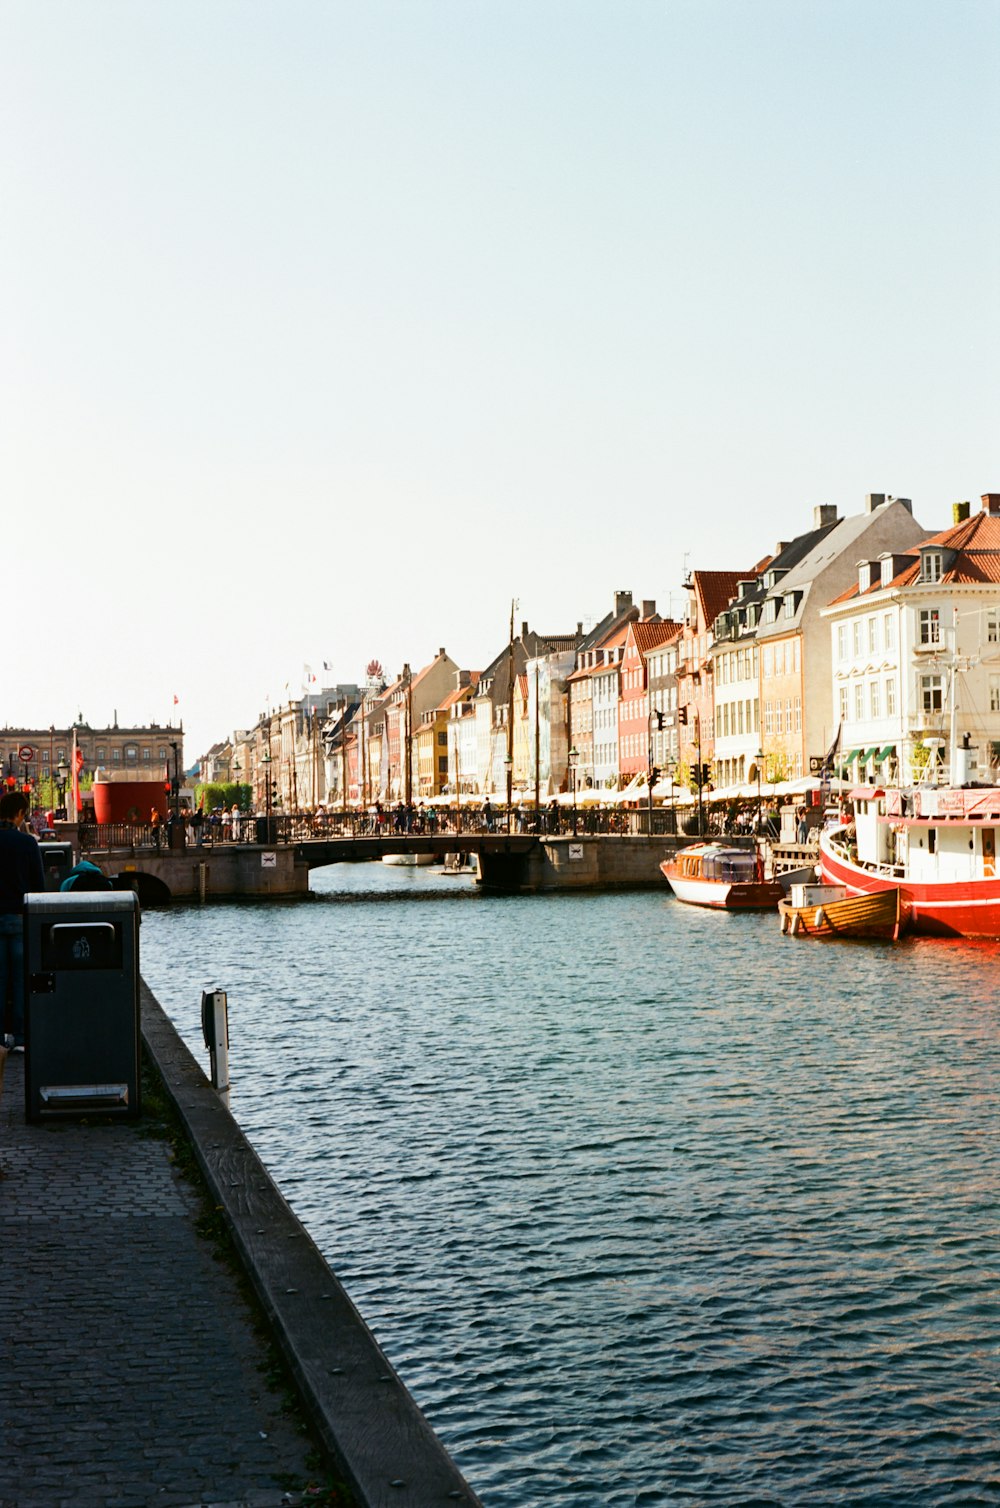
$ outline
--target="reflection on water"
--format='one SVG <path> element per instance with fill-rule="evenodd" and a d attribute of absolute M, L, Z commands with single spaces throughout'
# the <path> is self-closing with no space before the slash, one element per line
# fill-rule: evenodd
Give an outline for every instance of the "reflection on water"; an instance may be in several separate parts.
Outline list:
<path fill-rule="evenodd" d="M 481 897 L 465 879 L 374 864 L 320 872 L 311 901 L 177 909 L 144 917 L 142 971 L 202 1062 L 199 991 L 213 985 L 229 990 L 234 1112 L 441 1435 L 490 1508 L 698 1503 L 867 1504 L 983 1503 L 1000 1501 L 997 1282 L 997 951 L 993 944 L 805 942 L 782 937 L 772 916 L 726 916 L 679 905 L 664 892 L 517 898 Z"/>

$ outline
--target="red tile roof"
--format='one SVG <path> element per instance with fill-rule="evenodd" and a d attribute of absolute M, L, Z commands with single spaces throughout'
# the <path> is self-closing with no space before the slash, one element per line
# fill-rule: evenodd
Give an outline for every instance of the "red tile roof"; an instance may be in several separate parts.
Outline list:
<path fill-rule="evenodd" d="M 733 571 L 697 571 L 693 573 L 693 585 L 699 601 L 703 623 L 709 627 L 737 594 L 739 581 L 753 579 L 756 574 L 755 570 Z"/>
<path fill-rule="evenodd" d="M 629 625 L 635 642 L 641 653 L 645 655 L 654 649 L 676 637 L 682 632 L 682 624 L 669 620 L 640 620 Z"/>
<path fill-rule="evenodd" d="M 887 585 L 897 589 L 918 583 L 920 576 L 920 550 L 936 546 L 956 554 L 937 584 L 1000 583 L 1000 517 L 983 512 L 975 515 L 922 541 L 919 546 L 898 553 L 909 562 Z M 857 582 L 834 599 L 831 606 L 862 595 Z M 881 580 L 876 579 L 869 591 L 876 592 L 884 589 Z"/>

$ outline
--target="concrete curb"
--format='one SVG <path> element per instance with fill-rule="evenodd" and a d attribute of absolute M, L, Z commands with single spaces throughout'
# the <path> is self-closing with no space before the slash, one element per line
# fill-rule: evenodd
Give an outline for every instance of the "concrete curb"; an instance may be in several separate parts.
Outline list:
<path fill-rule="evenodd" d="M 480 1501 L 445 1450 L 345 1292 L 144 981 L 141 985 L 141 1033 L 185 1128 L 214 1203 L 222 1208 L 239 1254 L 320 1435 L 357 1496 L 359 1508 L 428 1508 L 459 1503 L 481 1508 Z"/>

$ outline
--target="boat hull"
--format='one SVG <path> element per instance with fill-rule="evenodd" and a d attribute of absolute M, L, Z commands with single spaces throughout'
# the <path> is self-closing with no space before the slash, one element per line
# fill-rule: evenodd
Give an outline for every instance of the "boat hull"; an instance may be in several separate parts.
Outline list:
<path fill-rule="evenodd" d="M 813 905 L 795 906 L 785 899 L 778 906 L 782 932 L 795 936 L 829 939 L 839 937 L 897 940 L 902 929 L 904 913 L 898 886 L 888 890 L 852 896 L 839 900 L 830 900 Z"/>
<path fill-rule="evenodd" d="M 773 909 L 782 896 L 782 886 L 776 881 L 747 882 L 704 879 L 680 874 L 675 863 L 667 859 L 659 865 L 679 901 L 716 909 L 736 911 Z"/>
<path fill-rule="evenodd" d="M 850 895 L 874 894 L 899 889 L 906 930 L 917 935 L 1000 939 L 1000 878 L 919 884 L 904 877 L 888 878 L 854 863 L 832 849 L 829 834 L 822 834 L 820 844 L 820 870 L 824 882 L 846 886 Z"/>

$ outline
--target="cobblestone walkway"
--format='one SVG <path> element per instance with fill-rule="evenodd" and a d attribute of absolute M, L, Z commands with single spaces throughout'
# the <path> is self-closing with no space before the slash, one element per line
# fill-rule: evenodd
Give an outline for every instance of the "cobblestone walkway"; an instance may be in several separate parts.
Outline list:
<path fill-rule="evenodd" d="M 23 1056 L 10 1056 L 0 1105 L 0 1508 L 130 1508 L 135 1505 L 245 1504 L 265 1508 L 299 1501 L 282 1488 L 306 1484 L 308 1443 L 281 1410 L 282 1394 L 269 1390 L 262 1370 L 266 1352 L 233 1276 L 197 1231 L 198 1200 L 172 1167 L 168 1142 L 144 1136 L 142 1124 L 28 1126 L 23 1111 Z"/>

